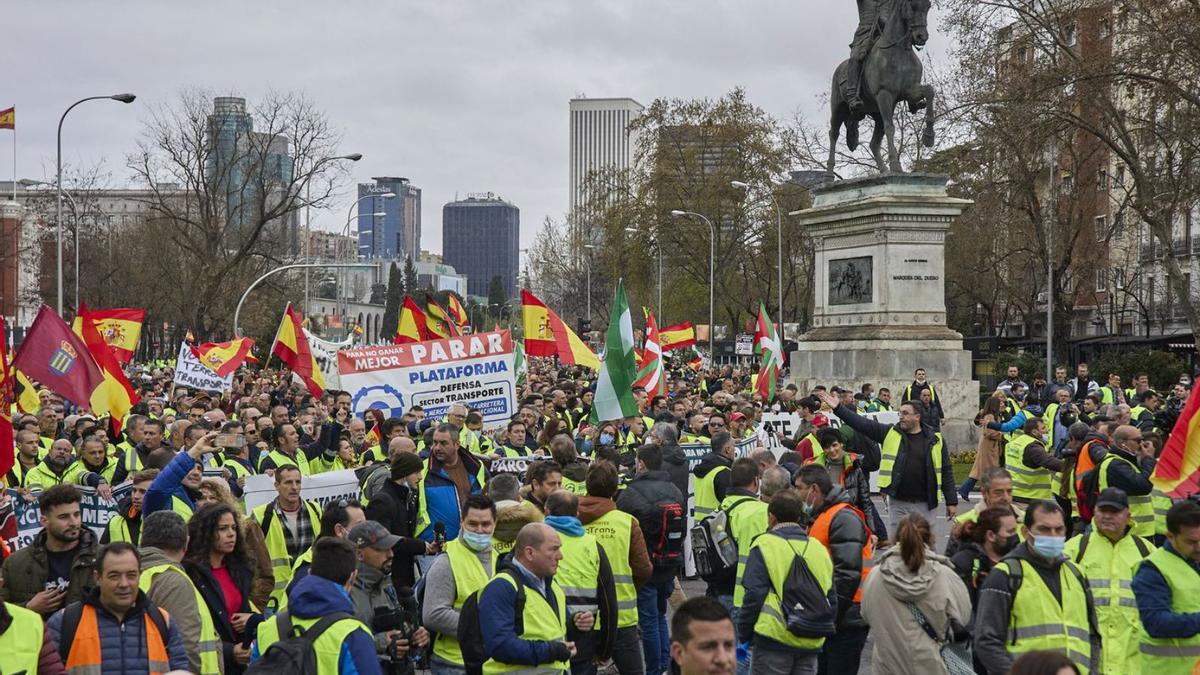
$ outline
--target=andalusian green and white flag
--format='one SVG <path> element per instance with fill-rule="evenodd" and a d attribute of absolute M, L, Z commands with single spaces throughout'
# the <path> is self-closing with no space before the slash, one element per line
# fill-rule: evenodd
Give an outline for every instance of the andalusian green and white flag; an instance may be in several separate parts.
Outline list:
<path fill-rule="evenodd" d="M 517 383 L 523 383 L 526 378 L 526 363 L 524 345 L 524 340 L 514 340 L 514 371 Z"/>
<path fill-rule="evenodd" d="M 607 330 L 603 362 L 599 370 L 594 399 L 590 419 L 593 424 L 638 415 L 639 410 L 631 388 L 637 372 L 634 354 L 634 342 L 632 322 L 628 303 L 622 281 L 619 281 Z"/>

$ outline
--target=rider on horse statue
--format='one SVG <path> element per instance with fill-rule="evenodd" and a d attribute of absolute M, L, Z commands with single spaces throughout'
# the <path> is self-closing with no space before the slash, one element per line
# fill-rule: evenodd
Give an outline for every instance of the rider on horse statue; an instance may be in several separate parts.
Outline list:
<path fill-rule="evenodd" d="M 857 0 L 859 22 L 852 41 L 846 85 L 847 103 L 852 113 L 862 113 L 864 106 L 860 93 L 863 65 L 880 32 L 879 0 Z"/>

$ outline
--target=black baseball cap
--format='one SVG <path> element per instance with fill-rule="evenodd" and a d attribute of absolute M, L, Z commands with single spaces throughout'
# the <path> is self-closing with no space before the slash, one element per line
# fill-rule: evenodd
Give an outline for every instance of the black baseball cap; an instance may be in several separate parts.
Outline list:
<path fill-rule="evenodd" d="M 1125 510 L 1129 508 L 1129 503 L 1127 493 L 1119 488 L 1109 487 L 1100 492 L 1095 505 L 1096 509 L 1105 506 L 1121 510 Z"/>

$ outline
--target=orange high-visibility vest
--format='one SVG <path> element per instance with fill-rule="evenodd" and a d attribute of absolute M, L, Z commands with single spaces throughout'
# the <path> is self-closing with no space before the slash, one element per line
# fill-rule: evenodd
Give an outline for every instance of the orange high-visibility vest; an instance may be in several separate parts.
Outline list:
<path fill-rule="evenodd" d="M 102 662 L 101 640 L 94 606 L 85 604 L 65 665 L 68 673 L 81 674 L 99 672 Z M 153 675 L 160 675 L 171 671 L 166 646 L 167 636 L 161 635 L 154 622 L 147 613 L 143 614 L 148 670 Z M 170 618 L 168 613 L 160 608 L 165 625 L 169 625 Z"/>
<path fill-rule="evenodd" d="M 832 556 L 832 552 L 829 542 L 829 530 L 833 519 L 837 513 L 843 509 L 848 509 L 857 515 L 863 523 L 867 536 L 862 548 L 862 558 L 863 562 L 859 586 L 852 599 L 854 603 L 861 603 L 863 587 L 873 565 L 873 546 L 871 542 L 871 530 L 862 511 L 848 503 L 842 502 L 827 509 L 819 515 L 809 530 L 809 537 L 817 540 L 823 544 Z"/>

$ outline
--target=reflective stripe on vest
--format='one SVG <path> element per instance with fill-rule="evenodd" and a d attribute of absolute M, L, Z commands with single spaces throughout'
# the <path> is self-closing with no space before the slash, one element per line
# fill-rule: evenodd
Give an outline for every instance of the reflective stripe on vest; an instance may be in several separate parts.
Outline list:
<path fill-rule="evenodd" d="M 458 538 L 447 542 L 445 551 L 449 561 L 455 585 L 456 595 L 452 609 L 460 610 L 468 597 L 477 590 L 482 589 L 495 574 L 495 554 L 491 557 L 489 569 L 485 569 L 474 551 L 470 550 Z M 434 655 L 447 662 L 463 666 L 464 660 L 456 636 L 438 633 L 436 637 L 433 650 Z"/>
<path fill-rule="evenodd" d="M 532 589 L 526 588 L 523 615 L 523 632 L 517 637 L 523 640 L 553 642 L 566 640 L 566 599 L 563 591 L 557 582 L 550 579 L 550 590 L 555 596 L 557 612 L 540 593 Z M 510 665 L 489 658 L 483 665 L 483 674 L 523 671 L 531 670 L 529 665 Z M 568 672 L 569 664 L 565 661 L 540 664 L 533 671 Z M 500 574 L 488 584 L 508 583 L 517 589 L 517 582 L 508 574 Z"/>
<path fill-rule="evenodd" d="M 1091 590 L 1101 637 L 1102 657 L 1105 672 L 1118 673 L 1140 673 L 1138 628 L 1141 622 L 1132 588 L 1132 581 L 1136 568 L 1143 558 L 1135 535 L 1131 533 L 1121 538 L 1115 545 L 1101 533 L 1093 530 L 1090 534 L 1077 536 L 1068 541 L 1064 552 L 1082 571 Z M 1085 537 L 1090 537 L 1081 560 L 1078 554 Z M 1153 545 L 1143 541 L 1146 551 L 1153 551 Z"/>
<path fill-rule="evenodd" d="M 1151 502 L 1154 515 L 1155 527 L 1155 535 L 1166 535 L 1168 531 L 1166 525 L 1166 515 L 1169 510 L 1174 504 L 1174 500 L 1158 489 L 1154 488 L 1151 493 Z"/>
<path fill-rule="evenodd" d="M 1152 537 L 1155 533 L 1155 517 L 1151 494 L 1137 496 L 1133 495 L 1127 495 L 1134 534 L 1145 537 Z M 1142 471 L 1137 466 L 1115 453 L 1111 452 L 1101 460 L 1099 471 L 1099 486 L 1100 492 L 1109 487 L 1108 475 L 1111 463 L 1115 461 L 1123 461 L 1138 475 Z"/>
<path fill-rule="evenodd" d="M 66 671 L 72 675 L 91 675 L 100 673 L 103 661 L 103 657 L 95 606 L 85 603 L 82 608 L 82 614 L 68 655 L 65 661 Z M 161 635 L 150 616 L 143 612 L 144 625 L 142 634 L 145 641 L 144 648 L 137 651 L 147 655 L 147 669 L 151 675 L 159 675 L 171 671 L 165 637 Z M 169 626 L 170 618 L 168 613 L 160 608 L 164 623 Z"/>
<path fill-rule="evenodd" d="M 902 443 L 902 433 L 895 427 L 891 427 L 886 435 L 881 450 L 881 460 L 877 486 L 882 490 L 890 487 L 892 483 L 894 465 Z M 941 433 L 935 433 L 935 440 L 930 449 L 937 486 L 937 493 L 940 494 L 942 490 L 942 457 L 943 441 Z"/>
<path fill-rule="evenodd" d="M 614 509 L 584 526 L 586 531 L 596 538 L 605 551 L 611 566 L 615 584 L 618 609 L 618 628 L 626 628 L 638 625 L 637 592 L 633 582 L 632 568 L 629 560 L 633 518 L 630 514 Z"/>
<path fill-rule="evenodd" d="M 752 543 L 756 537 L 768 530 L 768 505 L 757 498 L 742 496 L 726 496 L 719 508 L 727 514 L 729 531 L 737 545 L 738 557 L 733 598 L 735 607 L 740 607 L 744 597 L 744 589 L 742 585 L 744 570 Z"/>
<path fill-rule="evenodd" d="M 295 458 L 289 457 L 275 449 L 263 457 L 271 459 L 277 469 L 283 466 L 296 466 L 300 471 L 302 475 L 307 476 L 313 474 L 308 459 L 303 451 L 297 449 Z M 262 470 L 263 459 L 260 459 L 260 463 L 259 470 Z"/>
<path fill-rule="evenodd" d="M 595 537 L 585 532 L 582 536 L 572 536 L 560 532 L 562 560 L 560 560 L 555 579 L 566 597 L 568 616 L 581 612 L 591 612 L 594 616 L 598 610 L 598 590 L 600 566 L 598 543 Z"/>
<path fill-rule="evenodd" d="M 756 538 L 750 549 L 760 549 L 772 589 L 767 594 L 754 625 L 754 632 L 789 647 L 814 651 L 821 650 L 826 638 L 800 638 L 788 630 L 781 603 L 784 592 L 783 586 L 794 559 L 798 556 L 802 557 L 812 575 L 827 597 L 833 582 L 833 564 L 829 554 L 823 546 L 813 544 L 813 539 L 789 540 L 771 532 Z"/>
<path fill-rule="evenodd" d="M 186 580 L 194 594 L 200 620 L 200 629 L 199 640 L 196 646 L 200 661 L 201 670 L 200 675 L 221 675 L 223 656 L 222 642 L 216 632 L 210 612 L 203 597 L 185 572 L 174 564 L 163 564 L 150 567 L 141 572 L 139 583 L 140 590 L 148 594 L 155 578 L 160 574 L 173 573 Z"/>
<path fill-rule="evenodd" d="M 343 644 L 355 630 L 362 630 L 373 640 L 368 627 L 356 618 L 346 618 L 335 622 L 313 642 L 313 647 L 318 673 L 339 673 L 340 657 Z M 277 614 L 259 624 L 257 634 L 258 654 L 263 655 L 270 646 L 279 640 Z M 311 618 L 303 618 L 290 616 L 293 629 L 305 630 L 319 621 L 321 617 Z"/>
<path fill-rule="evenodd" d="M 0 650 L 3 654 L 3 673 L 25 673 L 32 675 L 38 672 L 39 657 L 43 644 L 44 624 L 40 615 L 23 607 L 9 603 L 4 604 L 11 618 L 11 622 L 7 629 L 0 635 Z"/>
<path fill-rule="evenodd" d="M 1090 633 L 1085 589 L 1070 568 L 1071 562 L 1062 562 L 1059 571 L 1062 605 L 1058 601 L 1042 580 L 1038 571 L 1027 561 L 1014 559 L 1015 563 L 1021 565 L 1023 580 L 1012 602 L 1009 620 L 1009 634 L 1004 646 L 1010 654 L 1017 655 L 1040 650 L 1056 651 L 1070 658 L 1083 674 L 1087 673 L 1091 658 Z M 997 565 L 992 572 L 1007 574 L 1009 563 Z"/>
<path fill-rule="evenodd" d="M 1191 670 L 1200 659 L 1200 632 L 1188 638 L 1153 638 L 1142 628 L 1140 646 L 1141 658 L 1141 672 L 1162 675 L 1195 672 Z M 1191 614 L 1200 613 L 1200 575 L 1176 553 L 1163 548 L 1153 552 L 1143 564 L 1153 565 L 1162 574 L 1171 592 L 1171 612 L 1177 614 Z"/>
<path fill-rule="evenodd" d="M 1027 446 L 1039 440 L 1024 434 L 1006 444 L 1005 449 L 1005 467 L 1012 475 L 1013 493 L 1014 497 L 1029 500 L 1052 499 L 1052 473 L 1049 469 L 1028 467 L 1023 460 L 1023 454 Z"/>
<path fill-rule="evenodd" d="M 856 604 L 861 602 L 864 586 L 873 566 L 873 547 L 871 543 L 871 530 L 864 515 L 861 510 L 845 502 L 840 502 L 824 510 L 815 520 L 809 531 L 809 536 L 822 544 L 831 555 L 832 553 L 829 537 L 829 532 L 833 519 L 840 510 L 848 509 L 852 512 L 862 521 L 866 538 L 861 550 L 863 564 L 860 574 L 860 581 L 857 589 L 852 599 Z"/>
<path fill-rule="evenodd" d="M 719 505 L 715 489 L 715 478 L 723 471 L 728 471 L 729 467 L 723 465 L 712 469 L 702 477 L 696 477 L 694 481 L 694 488 L 693 511 L 695 520 L 700 520 L 717 509 Z"/>

